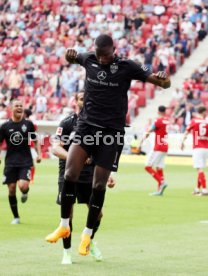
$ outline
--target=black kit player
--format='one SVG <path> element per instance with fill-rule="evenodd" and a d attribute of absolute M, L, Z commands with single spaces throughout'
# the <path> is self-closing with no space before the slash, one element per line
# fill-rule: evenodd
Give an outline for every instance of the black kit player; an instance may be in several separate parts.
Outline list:
<path fill-rule="evenodd" d="M 76 95 L 77 113 L 72 113 L 64 119 L 61 122 L 56 132 L 56 138 L 53 142 L 53 154 L 59 158 L 59 174 L 58 185 L 59 187 L 58 192 L 57 203 L 61 205 L 61 193 L 64 181 L 64 176 L 67 154 L 70 144 L 70 140 L 73 135 L 76 124 L 78 117 L 77 112 L 78 114 L 83 106 L 84 92 L 81 92 Z M 90 198 L 92 191 L 92 184 L 94 169 L 95 165 L 91 158 L 88 158 L 87 162 L 84 166 L 79 178 L 79 180 L 76 186 L 76 198 L 78 203 L 82 203 L 89 204 Z M 102 216 L 102 210 L 93 229 L 90 246 L 90 254 L 98 261 L 102 261 L 102 255 L 96 244 L 93 240 L 95 234 L 99 227 Z M 71 251 L 71 235 L 67 238 L 63 238 L 63 245 L 64 249 L 63 254 L 62 264 L 72 264 Z M 108 179 L 108 187 L 112 188 L 116 184 L 112 176 Z M 71 211 L 69 225 L 72 233 L 72 228 L 73 208 Z"/>
<path fill-rule="evenodd" d="M 75 195 L 75 187 L 82 169 L 88 157 L 92 155 L 95 165 L 93 180 L 93 187 L 89 205 L 89 210 L 87 218 L 86 226 L 81 236 L 81 242 L 79 248 L 79 254 L 85 256 L 89 254 L 90 250 L 90 242 L 93 229 L 102 208 L 104 201 L 107 181 L 111 171 L 117 171 L 119 159 L 123 146 L 125 121 L 128 105 L 127 93 L 130 87 L 131 80 L 138 80 L 144 82 L 149 82 L 164 88 L 170 88 L 170 79 L 165 72 L 152 73 L 148 68 L 129 59 L 124 60 L 118 57 L 115 53 L 114 43 L 110 35 L 102 34 L 95 39 L 95 52 L 79 53 L 73 49 L 68 49 L 66 53 L 66 60 L 70 63 L 79 64 L 85 68 L 86 72 L 84 106 L 79 116 L 76 132 L 73 142 L 69 149 L 66 164 L 64 185 L 62 190 L 61 203 L 61 222 L 57 229 L 46 237 L 47 242 L 54 242 L 70 235 L 69 218 Z"/>
<path fill-rule="evenodd" d="M 24 112 L 22 101 L 18 100 L 14 100 L 12 103 L 12 113 L 11 118 L 1 125 L 0 130 L 0 144 L 5 140 L 7 145 L 7 152 L 5 158 L 4 176 L 3 183 L 8 186 L 8 197 L 11 210 L 13 214 L 14 218 L 11 223 L 14 224 L 20 224 L 20 217 L 18 211 L 18 207 L 16 193 L 16 187 L 18 183 L 19 188 L 22 193 L 21 199 L 22 203 L 26 203 L 28 196 L 31 168 L 33 166 L 33 162 L 30 149 L 30 140 L 35 140 L 36 149 L 37 153 L 37 157 L 36 161 L 39 163 L 41 160 L 41 151 L 40 147 L 35 130 L 34 124 L 30 121 L 23 118 Z"/>

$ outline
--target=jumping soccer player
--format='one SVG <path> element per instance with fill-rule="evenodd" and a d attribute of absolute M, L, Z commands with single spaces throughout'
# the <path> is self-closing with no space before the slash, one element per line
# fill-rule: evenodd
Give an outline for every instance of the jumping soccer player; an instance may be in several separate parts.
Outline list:
<path fill-rule="evenodd" d="M 166 116 L 166 107 L 164 106 L 159 106 L 158 111 L 158 116 L 159 116 L 155 121 L 149 131 L 145 134 L 144 138 L 140 141 L 139 151 L 141 151 L 141 147 L 143 142 L 146 140 L 153 131 L 155 134 L 155 139 L 154 148 L 150 153 L 148 156 L 147 162 L 145 168 L 146 171 L 153 176 L 153 177 L 158 183 L 158 191 L 150 194 L 150 195 L 159 196 L 163 195 L 163 193 L 167 185 L 165 182 L 163 168 L 164 170 L 165 163 L 164 165 L 164 160 L 168 150 L 167 136 L 168 132 L 169 121 L 167 117 Z M 154 166 L 157 169 L 153 169 Z"/>
<path fill-rule="evenodd" d="M 206 177 L 204 171 L 205 166 L 206 168 L 206 163 L 208 156 L 208 122 L 206 119 L 207 112 L 206 107 L 203 106 L 198 108 L 198 114 L 197 118 L 192 119 L 189 125 L 186 129 L 181 145 L 181 150 L 185 149 L 184 148 L 184 143 L 189 133 L 192 132 L 193 138 L 193 167 L 197 170 L 198 176 L 197 182 L 197 186 L 194 190 L 193 194 L 198 195 L 207 196 L 208 192 L 206 184 Z"/>
<path fill-rule="evenodd" d="M 68 49 L 66 53 L 66 60 L 70 63 L 74 63 L 79 64 L 85 68 L 86 72 L 84 106 L 81 112 L 77 123 L 76 134 L 69 149 L 66 164 L 65 179 L 61 197 L 61 222 L 58 228 L 47 237 L 47 241 L 56 241 L 60 238 L 70 236 L 69 219 L 75 196 L 75 187 L 84 164 L 89 156 L 92 156 L 95 163 L 92 194 L 90 199 L 88 215 L 86 225 L 81 237 L 81 242 L 79 248 L 79 254 L 84 255 L 88 255 L 90 251 L 90 242 L 93 229 L 102 208 L 104 201 L 107 181 L 112 170 L 117 172 L 120 155 L 123 148 L 125 120 L 128 107 L 128 102 L 127 93 L 132 80 L 139 80 L 145 82 L 149 82 L 164 88 L 170 87 L 170 80 L 165 72 L 160 72 L 153 74 L 146 67 L 131 60 L 123 60 L 115 55 L 115 48 L 111 36 L 103 34 L 97 37 L 95 41 L 95 52 L 79 53 L 73 49 Z"/>
<path fill-rule="evenodd" d="M 18 182 L 19 189 L 22 193 L 21 199 L 22 203 L 26 202 L 28 198 L 29 185 L 31 168 L 33 164 L 30 148 L 29 141 L 31 139 L 35 140 L 35 144 L 37 153 L 37 162 L 39 163 L 41 160 L 41 154 L 40 145 L 36 137 L 35 128 L 34 124 L 30 121 L 23 118 L 24 111 L 22 102 L 19 100 L 14 100 L 12 104 L 12 114 L 11 119 L 7 120 L 0 128 L 0 144 L 5 140 L 7 145 L 7 151 L 5 159 L 4 177 L 3 184 L 7 184 L 9 193 L 9 202 L 14 218 L 11 223 L 14 224 L 20 224 L 20 217 L 18 211 L 16 193 L 16 187 Z"/>

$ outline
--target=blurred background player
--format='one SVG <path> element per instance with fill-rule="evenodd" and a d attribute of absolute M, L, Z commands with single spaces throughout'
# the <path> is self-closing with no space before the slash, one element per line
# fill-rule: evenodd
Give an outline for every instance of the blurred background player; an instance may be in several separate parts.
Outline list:
<path fill-rule="evenodd" d="M 31 152 L 33 160 L 36 160 L 37 156 L 37 153 L 35 149 L 35 145 L 34 141 L 30 141 L 30 144 Z M 33 166 L 31 168 L 31 174 L 30 183 L 33 184 L 34 184 L 35 170 L 35 164 L 33 161 Z M 26 119 L 30 119 L 31 114 L 32 116 L 32 111 L 29 109 L 24 109 L 24 118 Z M 37 126 L 38 125 L 34 124 L 36 132 L 37 132 L 38 128 L 37 130 Z"/>
<path fill-rule="evenodd" d="M 57 202 L 59 205 L 61 202 L 61 193 L 63 185 L 64 179 L 65 166 L 66 162 L 67 154 L 70 144 L 70 137 L 74 132 L 74 128 L 76 124 L 78 117 L 77 113 L 72 113 L 62 121 L 56 131 L 56 139 L 53 144 L 53 154 L 59 158 L 59 181 L 58 179 L 59 192 Z M 78 203 L 85 203 L 89 207 L 89 203 L 92 190 L 92 183 L 95 164 L 89 157 L 80 175 L 79 180 L 76 187 L 76 197 Z M 99 227 L 102 216 L 102 210 L 93 229 L 90 246 L 90 254 L 98 261 L 102 261 L 102 255 L 96 244 L 93 240 L 95 234 Z M 72 264 L 71 255 L 71 242 L 72 234 L 63 240 L 63 245 L 64 249 L 63 254 L 62 264 Z M 77 111 L 78 115 L 83 105 L 83 99 L 85 93 L 81 92 L 76 95 Z M 114 178 L 110 177 L 107 185 L 111 188 L 115 185 Z M 72 228 L 73 207 L 70 216 L 69 225 L 72 233 L 73 226 Z M 68 138 L 67 141 L 64 139 Z"/>
<path fill-rule="evenodd" d="M 159 116 L 155 121 L 140 143 L 139 150 L 140 151 L 141 151 L 141 147 L 143 142 L 149 137 L 150 133 L 154 132 L 155 136 L 154 149 L 149 153 L 145 169 L 148 173 L 152 175 L 154 179 L 158 182 L 158 191 L 150 194 L 156 196 L 161 196 L 167 186 L 167 183 L 165 183 L 164 174 L 163 169 L 165 165 L 164 162 L 165 156 L 167 155 L 168 147 L 167 137 L 168 131 L 169 121 L 167 117 L 166 116 L 166 107 L 164 106 L 159 106 L 158 109 L 158 116 Z M 155 169 L 152 168 L 155 167 Z"/>
<path fill-rule="evenodd" d="M 181 148 L 183 151 L 184 147 L 184 143 L 189 133 L 191 132 L 193 137 L 193 167 L 198 170 L 197 171 L 198 173 L 197 186 L 194 190 L 193 194 L 198 195 L 207 196 L 208 192 L 206 184 L 206 177 L 204 171 L 205 166 L 206 168 L 206 163 L 208 156 L 208 122 L 206 118 L 207 112 L 206 107 L 203 106 L 198 108 L 198 113 L 196 118 L 192 119 L 184 134 L 184 136 L 181 144 Z"/>
<path fill-rule="evenodd" d="M 16 187 L 17 183 L 22 194 L 21 199 L 22 203 L 26 203 L 28 196 L 31 168 L 33 164 L 29 143 L 30 138 L 35 140 L 35 146 L 37 153 L 37 162 L 41 162 L 41 155 L 40 146 L 38 140 L 36 140 L 35 125 L 30 121 L 23 118 L 24 114 L 23 105 L 20 100 L 14 100 L 12 103 L 12 113 L 11 118 L 1 125 L 0 130 L 0 144 L 5 140 L 7 145 L 7 150 L 5 159 L 4 176 L 3 184 L 7 184 L 9 193 L 9 202 L 14 218 L 11 223 L 14 224 L 20 224 L 20 217 L 18 211 L 16 193 Z"/>

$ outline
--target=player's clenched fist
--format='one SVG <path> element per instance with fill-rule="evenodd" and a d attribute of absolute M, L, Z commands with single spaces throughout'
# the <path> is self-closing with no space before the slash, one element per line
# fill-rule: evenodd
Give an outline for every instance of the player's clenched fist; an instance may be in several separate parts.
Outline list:
<path fill-rule="evenodd" d="M 74 49 L 69 48 L 66 50 L 66 54 L 65 57 L 68 62 L 73 63 L 74 63 L 77 57 L 77 51 Z"/>
<path fill-rule="evenodd" d="M 151 74 L 154 76 L 160 81 L 160 86 L 164 88 L 169 88 L 170 86 L 170 81 L 169 77 L 166 72 L 162 71 L 160 71 L 155 74 Z"/>
<path fill-rule="evenodd" d="M 111 175 L 110 175 L 107 182 L 107 186 L 110 188 L 113 188 L 115 186 L 116 182 L 115 178 Z"/>

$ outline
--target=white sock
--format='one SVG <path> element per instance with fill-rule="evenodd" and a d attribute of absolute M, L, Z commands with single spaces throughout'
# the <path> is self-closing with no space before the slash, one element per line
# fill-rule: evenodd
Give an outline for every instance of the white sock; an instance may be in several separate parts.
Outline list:
<path fill-rule="evenodd" d="M 202 192 L 203 193 L 208 193 L 207 189 L 204 189 L 203 187 Z"/>
<path fill-rule="evenodd" d="M 83 234 L 86 234 L 90 236 L 92 235 L 93 229 L 88 229 L 90 228 L 85 227 L 83 231 Z"/>
<path fill-rule="evenodd" d="M 69 254 L 71 252 L 71 248 L 65 249 L 64 247 L 64 254 Z"/>
<path fill-rule="evenodd" d="M 60 226 L 68 228 L 66 227 L 69 227 L 69 218 L 67 219 L 61 218 Z"/>

